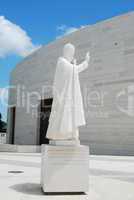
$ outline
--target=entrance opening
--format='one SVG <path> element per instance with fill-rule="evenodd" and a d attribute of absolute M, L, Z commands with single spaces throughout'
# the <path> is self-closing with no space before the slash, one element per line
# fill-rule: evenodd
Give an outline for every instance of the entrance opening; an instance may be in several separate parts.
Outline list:
<path fill-rule="evenodd" d="M 49 142 L 49 141 L 46 137 L 46 135 L 49 123 L 49 119 L 51 111 L 52 103 L 53 99 L 51 98 L 47 99 L 45 99 L 41 100 L 40 105 L 40 114 L 39 112 L 40 121 L 39 119 L 40 123 L 39 133 L 40 135 L 39 142 L 40 146 L 42 144 L 48 144 Z"/>
<path fill-rule="evenodd" d="M 10 110 L 10 114 L 11 120 L 10 127 L 11 125 L 10 129 L 11 133 L 10 131 L 10 140 L 11 144 L 14 144 L 15 130 L 15 123 L 16 111 L 16 107 L 11 107 Z"/>

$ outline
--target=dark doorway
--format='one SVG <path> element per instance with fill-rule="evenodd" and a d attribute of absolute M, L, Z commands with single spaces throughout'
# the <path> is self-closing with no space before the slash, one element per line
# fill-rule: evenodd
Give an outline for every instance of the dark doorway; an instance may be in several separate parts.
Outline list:
<path fill-rule="evenodd" d="M 53 99 L 51 98 L 47 99 L 45 99 L 41 100 L 40 104 L 40 108 L 39 111 L 40 109 L 39 116 L 40 118 L 39 123 L 40 123 L 39 132 L 40 136 L 39 141 L 40 146 L 42 144 L 48 144 L 49 142 L 50 141 L 46 138 L 47 128 L 48 130 L 49 119 L 51 111 L 52 103 Z"/>
<path fill-rule="evenodd" d="M 11 107 L 10 110 L 10 115 L 11 119 L 10 126 L 10 140 L 11 144 L 14 144 L 15 130 L 15 125 L 16 111 L 16 107 Z"/>

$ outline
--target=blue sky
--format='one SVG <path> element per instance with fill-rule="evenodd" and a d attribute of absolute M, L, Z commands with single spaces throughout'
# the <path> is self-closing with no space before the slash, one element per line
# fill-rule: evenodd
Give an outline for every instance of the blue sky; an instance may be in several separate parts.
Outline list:
<path fill-rule="evenodd" d="M 10 26 L 13 31 L 5 37 L 5 42 L 3 45 L 3 39 L 0 40 L 0 88 L 6 87 L 9 83 L 9 76 L 10 72 L 18 62 L 24 58 L 28 51 L 31 51 L 39 47 L 39 45 L 46 44 L 53 40 L 58 36 L 75 30 L 83 25 L 93 24 L 99 21 L 134 10 L 134 0 L 70 0 L 21 0 L 23 1 L 15 0 L 0 0 L 0 16 L 3 16 L 0 22 L 0 38 L 1 38 L 1 28 L 4 36 L 6 30 L 4 22 L 5 23 Z M 6 120 L 6 108 L 0 104 L 0 113 L 1 111 Z M 17 42 L 11 40 L 15 38 Z M 20 48 L 21 43 L 24 48 Z M 19 33 L 15 33 L 17 29 Z M 17 27 L 17 26 L 19 26 L 19 31 Z"/>

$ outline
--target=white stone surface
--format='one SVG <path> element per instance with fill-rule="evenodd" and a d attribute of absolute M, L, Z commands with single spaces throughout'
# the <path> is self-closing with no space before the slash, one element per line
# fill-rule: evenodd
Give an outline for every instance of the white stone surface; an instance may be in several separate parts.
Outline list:
<path fill-rule="evenodd" d="M 44 192 L 88 192 L 89 184 L 88 176 L 89 170 L 89 147 L 87 146 L 62 146 L 46 145 L 42 145 L 42 155 L 41 176 L 41 182 L 42 188 Z"/>
<path fill-rule="evenodd" d="M 76 145 L 80 145 L 80 140 L 50 140 L 49 143 L 51 145 L 58 145 L 59 147 L 59 145 L 63 146 L 67 145 L 72 146 Z"/>
<path fill-rule="evenodd" d="M 6 153 L 2 152 L 4 153 L 0 153 L 0 200 L 133 200 L 134 198 L 134 157 L 118 157 L 108 156 L 90 156 L 90 170 L 89 187 L 89 191 L 87 195 L 59 195 L 53 196 L 49 195 L 45 196 L 41 190 L 40 181 L 40 169 L 41 155 L 36 153 L 37 154 L 19 153 Z M 7 172 L 12 170 L 21 170 L 25 172 L 21 174 L 10 174 Z"/>
<path fill-rule="evenodd" d="M 41 146 L 37 145 L 17 145 L 17 152 L 24 153 L 26 152 L 31 153 L 40 153 L 41 149 Z"/>
<path fill-rule="evenodd" d="M 35 145 L 18 145 L 4 144 L 0 144 L 0 152 L 11 152 L 26 153 L 40 153 L 41 151 L 41 146 Z"/>
<path fill-rule="evenodd" d="M 75 47 L 72 43 L 68 43 L 64 45 L 62 55 L 58 58 L 55 75 L 54 77 L 53 90 L 53 101 L 52 106 L 47 133 L 47 138 L 55 140 L 60 139 L 64 140 L 71 139 L 78 139 L 79 137 L 79 127 L 86 124 L 85 119 L 83 103 L 80 85 L 79 74 L 81 72 L 87 69 L 89 64 L 90 57 L 88 52 L 86 56 L 85 60 L 78 65 L 76 64 L 76 60 L 74 60 L 75 52 Z"/>
<path fill-rule="evenodd" d="M 17 152 L 17 145 L 5 144 L 0 144 L 0 152 Z"/>

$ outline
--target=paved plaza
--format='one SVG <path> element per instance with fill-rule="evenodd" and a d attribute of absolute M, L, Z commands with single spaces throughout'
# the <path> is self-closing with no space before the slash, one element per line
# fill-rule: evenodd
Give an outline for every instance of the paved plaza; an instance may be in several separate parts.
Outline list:
<path fill-rule="evenodd" d="M 90 156 L 90 161 L 89 178 L 90 184 L 89 193 L 86 195 L 83 194 L 79 195 L 44 195 L 40 187 L 40 154 L 24 153 L 0 153 L 0 200 L 89 200 L 134 200 L 134 157 L 125 157 L 103 156 Z M 18 173 L 11 173 L 15 171 L 18 171 Z"/>

